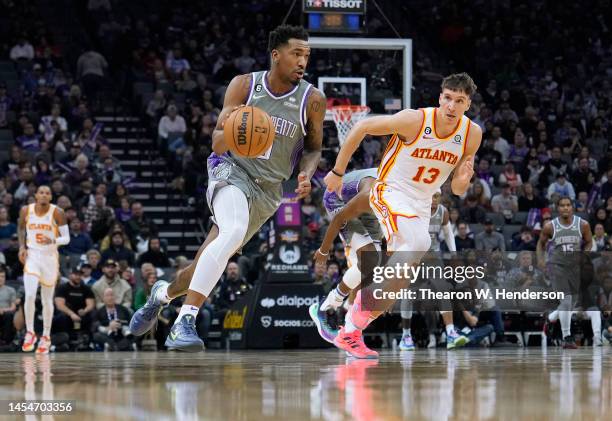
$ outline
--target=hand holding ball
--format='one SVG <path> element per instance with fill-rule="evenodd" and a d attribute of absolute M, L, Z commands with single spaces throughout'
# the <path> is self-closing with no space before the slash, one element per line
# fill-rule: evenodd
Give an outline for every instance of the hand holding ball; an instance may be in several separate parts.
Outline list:
<path fill-rule="evenodd" d="M 224 127 L 224 139 L 226 144 L 232 153 L 240 156 L 253 158 L 262 155 L 272 145 L 275 135 L 272 119 L 265 111 L 257 107 L 251 106 L 246 106 L 235 109 L 229 116 L 225 122 Z"/>

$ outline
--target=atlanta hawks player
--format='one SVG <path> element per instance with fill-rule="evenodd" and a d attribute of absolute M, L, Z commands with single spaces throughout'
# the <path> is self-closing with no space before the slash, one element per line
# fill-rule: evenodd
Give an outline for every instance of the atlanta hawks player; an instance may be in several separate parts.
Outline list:
<path fill-rule="evenodd" d="M 438 108 L 406 109 L 390 116 L 377 116 L 360 121 L 352 128 L 340 150 L 334 168 L 324 178 L 328 190 L 341 193 L 343 175 L 351 157 L 366 135 L 393 135 L 385 152 L 377 173 L 377 182 L 373 185 L 370 195 L 370 204 L 385 233 L 389 251 L 408 252 L 401 257 L 401 263 L 417 264 L 431 244 L 428 228 L 431 215 L 431 198 L 454 170 L 451 187 L 454 194 L 461 195 L 468 189 L 473 172 L 474 156 L 481 143 L 482 132 L 479 126 L 471 122 L 464 114 L 469 109 L 476 86 L 470 76 L 465 73 L 449 75 L 442 82 Z M 346 318 L 346 324 L 340 331 L 334 342 L 336 346 L 359 358 L 375 358 L 379 355 L 365 346 L 361 331 L 394 303 L 395 298 L 377 300 L 377 311 L 362 309 L 361 300 L 362 290 L 358 294 Z M 390 279 L 383 286 L 384 291 L 397 291 L 406 286 L 406 279 Z M 394 254 L 388 262 L 394 265 L 400 256 Z"/>
<path fill-rule="evenodd" d="M 68 244 L 70 240 L 69 230 L 63 210 L 50 203 L 52 195 L 49 186 L 39 186 L 35 195 L 36 202 L 23 207 L 20 212 L 19 225 L 19 257 L 24 266 L 24 277 L 25 299 L 24 309 L 27 333 L 21 349 L 26 353 L 34 350 L 37 338 L 34 329 L 35 300 L 39 282 L 41 286 L 41 298 L 43 309 L 43 334 L 38 343 L 36 353 L 48 353 L 51 344 L 50 337 L 51 326 L 54 309 L 53 302 L 54 290 L 59 274 L 59 263 L 58 246 Z"/>

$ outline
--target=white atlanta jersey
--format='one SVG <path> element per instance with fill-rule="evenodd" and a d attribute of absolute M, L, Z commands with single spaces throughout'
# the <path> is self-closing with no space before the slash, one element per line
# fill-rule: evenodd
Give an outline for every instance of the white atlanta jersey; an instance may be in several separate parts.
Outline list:
<path fill-rule="evenodd" d="M 452 133 L 445 137 L 441 137 L 437 132 L 435 124 L 436 107 L 420 109 L 423 117 L 419 132 L 415 139 L 402 141 L 397 134 L 392 137 L 386 150 L 378 170 L 378 181 L 391 189 L 406 193 L 412 198 L 425 200 L 429 203 L 433 195 L 447 179 L 462 157 L 466 148 L 471 122 L 468 117 L 462 116 Z"/>
<path fill-rule="evenodd" d="M 29 204 L 26 216 L 26 234 L 27 248 L 41 251 L 56 252 L 57 250 L 57 245 L 53 244 L 42 244 L 42 237 L 45 236 L 54 241 L 58 236 L 58 228 L 53 216 L 56 206 L 51 204 L 48 211 L 43 215 L 40 216 L 35 213 L 35 204 Z"/>

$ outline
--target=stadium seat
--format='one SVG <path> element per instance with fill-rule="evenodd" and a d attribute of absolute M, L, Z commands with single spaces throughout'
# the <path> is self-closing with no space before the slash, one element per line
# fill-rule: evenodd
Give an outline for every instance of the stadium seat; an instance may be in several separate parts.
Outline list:
<path fill-rule="evenodd" d="M 492 220 L 493 224 L 497 227 L 501 227 L 505 225 L 505 220 L 504 216 L 500 213 L 492 212 L 487 212 L 486 217 Z"/>
<path fill-rule="evenodd" d="M 514 215 L 512 223 L 515 224 L 524 225 L 526 222 L 528 214 L 528 212 L 518 212 Z"/>
<path fill-rule="evenodd" d="M 0 72 L 8 72 L 15 71 L 15 67 L 12 61 L 7 60 L 4 60 L 0 61 Z"/>
<path fill-rule="evenodd" d="M 504 236 L 507 240 L 509 239 L 511 240 L 513 235 L 516 233 L 520 232 L 521 226 L 517 225 L 505 225 L 502 231 Z"/>
<path fill-rule="evenodd" d="M 469 224 L 470 230 L 470 232 L 476 235 L 484 230 L 484 228 L 482 224 Z"/>
<path fill-rule="evenodd" d="M 8 129 L 0 129 L 0 142 L 8 142 L 12 143 L 14 140 L 12 132 L 12 130 Z"/>

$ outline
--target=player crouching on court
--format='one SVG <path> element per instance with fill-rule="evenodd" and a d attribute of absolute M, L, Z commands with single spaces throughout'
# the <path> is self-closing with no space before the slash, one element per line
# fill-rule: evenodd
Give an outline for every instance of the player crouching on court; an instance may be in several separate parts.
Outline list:
<path fill-rule="evenodd" d="M 43 332 L 36 349 L 36 353 L 48 353 L 51 345 L 50 334 L 54 308 L 53 302 L 55 285 L 59 276 L 59 261 L 58 246 L 65 245 L 70 242 L 69 230 L 64 213 L 62 209 L 50 203 L 52 195 L 51 190 L 47 185 L 40 185 L 37 190 L 35 196 L 36 203 L 25 206 L 20 211 L 18 236 L 20 245 L 19 258 L 24 265 L 24 277 L 25 299 L 24 309 L 27 332 L 21 349 L 25 352 L 30 352 L 34 350 L 37 339 L 34 329 L 35 300 L 39 282 L 41 286 L 41 294 L 43 321 Z"/>
<path fill-rule="evenodd" d="M 342 179 L 350 159 L 366 135 L 392 135 L 378 170 L 377 181 L 373 186 L 370 195 L 370 205 L 385 232 L 388 252 L 394 252 L 387 265 L 393 266 L 397 263 L 418 264 L 431 243 L 428 228 L 431 215 L 431 196 L 448 178 L 454 170 L 450 189 L 454 194 L 461 195 L 468 189 L 473 173 L 473 160 L 482 140 L 482 132 L 479 126 L 471 122 L 464 114 L 470 107 L 472 95 L 476 92 L 476 86 L 470 76 L 465 73 L 449 75 L 442 82 L 438 108 L 406 109 L 390 116 L 378 116 L 362 120 L 352 128 L 340 150 L 333 169 L 324 179 L 328 190 L 341 194 Z M 345 325 L 334 340 L 336 346 L 359 358 L 378 358 L 378 353 L 366 347 L 362 335 L 362 330 L 394 304 L 395 299 L 378 300 L 376 310 L 362 308 L 362 289 L 348 312 Z M 383 285 L 384 291 L 397 291 L 408 286 L 406 279 L 388 279 Z M 396 251 L 405 252 L 400 256 Z"/>

